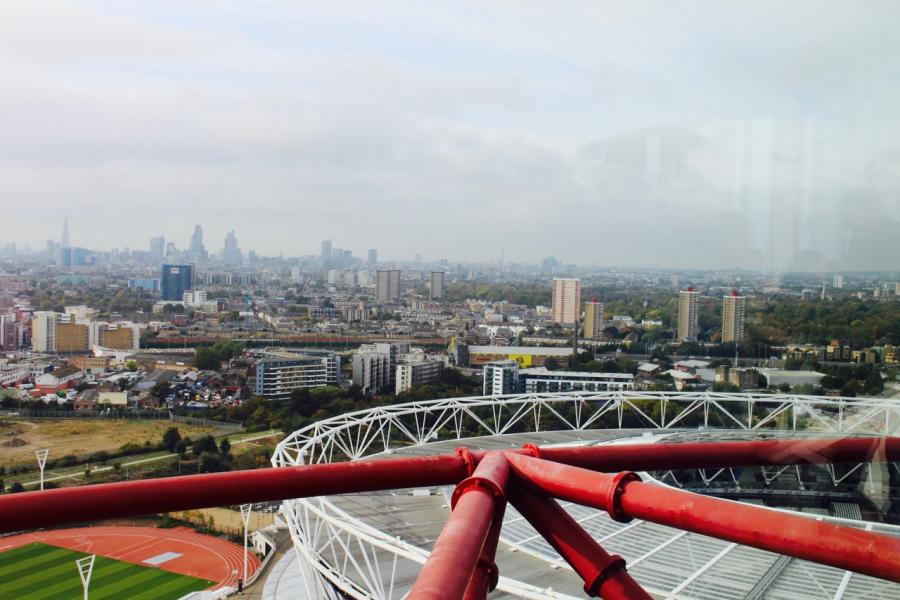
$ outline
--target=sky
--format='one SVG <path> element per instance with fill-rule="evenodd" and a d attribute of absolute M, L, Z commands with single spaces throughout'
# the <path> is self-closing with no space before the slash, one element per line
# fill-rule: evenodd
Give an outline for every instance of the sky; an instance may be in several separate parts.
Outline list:
<path fill-rule="evenodd" d="M 241 247 L 266 255 L 315 255 L 323 238 L 364 257 L 368 248 L 378 248 L 380 258 L 437 260 L 537 262 L 547 256 L 582 265 L 789 270 L 895 269 L 900 255 L 900 92 L 900 2 L 884 1 L 599 0 L 559 3 L 530 1 L 378 2 L 28 0 L 0 5 L 0 242 L 40 248 L 49 239 L 60 240 L 63 216 L 68 215 L 72 244 L 96 249 L 145 248 L 156 234 L 184 249 L 195 224 L 203 225 L 208 250 L 220 251 L 227 231 L 235 229 Z"/>

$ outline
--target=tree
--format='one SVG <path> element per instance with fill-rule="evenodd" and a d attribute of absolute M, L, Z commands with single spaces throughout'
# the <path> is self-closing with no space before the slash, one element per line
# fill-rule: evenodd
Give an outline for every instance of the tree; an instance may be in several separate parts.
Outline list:
<path fill-rule="evenodd" d="M 546 359 L 544 365 L 546 369 L 551 370 L 558 370 L 560 367 L 558 360 L 554 357 L 551 356 Z"/>
<path fill-rule="evenodd" d="M 309 388 L 298 388 L 291 391 L 289 403 L 289 409 L 292 414 L 299 414 L 306 417 L 311 416 L 315 411 L 317 407 L 317 403 L 313 400 Z"/>
<path fill-rule="evenodd" d="M 873 368 L 866 377 L 863 386 L 863 390 L 866 395 L 875 395 L 879 394 L 883 391 L 884 387 L 880 372 L 876 369 Z"/>
<path fill-rule="evenodd" d="M 577 357 L 577 362 L 585 364 L 592 362 L 595 358 L 594 352 L 587 350 L 589 351 L 584 351 L 579 353 Z"/>
<path fill-rule="evenodd" d="M 164 448 L 170 452 L 174 452 L 177 445 L 182 439 L 178 428 L 173 426 L 168 428 L 164 433 L 162 437 L 162 444 Z"/>
<path fill-rule="evenodd" d="M 728 382 L 717 382 L 713 384 L 712 389 L 713 392 L 741 392 L 740 387 L 732 383 Z"/>
<path fill-rule="evenodd" d="M 174 452 L 178 454 L 183 459 L 187 451 L 187 445 L 183 439 L 177 442 L 174 447 Z"/>
<path fill-rule="evenodd" d="M 607 341 L 611 341 L 619 339 L 620 335 L 619 330 L 613 326 L 609 326 L 604 328 L 601 334 L 601 339 Z"/>
<path fill-rule="evenodd" d="M 223 457 L 227 457 L 230 451 L 231 445 L 230 441 L 226 438 L 221 441 L 219 447 L 220 451 Z"/>
<path fill-rule="evenodd" d="M 194 366 L 201 370 L 218 370 L 221 365 L 221 361 L 215 351 L 211 348 L 198 348 L 194 358 Z"/>
<path fill-rule="evenodd" d="M 217 453 L 213 452 L 203 452 L 200 456 L 200 471 L 209 473 L 228 470 L 228 466 L 224 458 Z"/>
<path fill-rule="evenodd" d="M 12 485 L 10 489 L 10 493 L 17 493 L 24 492 L 25 490 L 24 486 L 19 482 L 17 481 Z"/>
<path fill-rule="evenodd" d="M 153 397 L 159 400 L 163 400 L 171 393 L 172 387 L 170 383 L 165 381 L 160 381 L 151 388 L 150 393 Z"/>
<path fill-rule="evenodd" d="M 132 360 L 128 360 L 125 364 L 125 368 L 130 372 L 136 372 L 138 368 L 138 365 L 136 361 Z"/>
<path fill-rule="evenodd" d="M 784 367 L 785 370 L 800 370 L 803 365 L 803 361 L 798 358 L 790 357 L 785 360 Z"/>
<path fill-rule="evenodd" d="M 218 451 L 218 447 L 214 439 L 211 435 L 207 435 L 197 440 L 193 445 L 192 452 L 195 456 L 199 456 L 205 452 L 214 453 Z"/>

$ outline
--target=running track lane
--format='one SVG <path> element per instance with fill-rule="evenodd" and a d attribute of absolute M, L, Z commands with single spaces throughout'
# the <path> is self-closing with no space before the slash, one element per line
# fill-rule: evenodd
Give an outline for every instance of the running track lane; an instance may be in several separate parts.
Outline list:
<path fill-rule="evenodd" d="M 174 552 L 183 555 L 157 566 L 163 570 L 217 582 L 212 589 L 235 584 L 233 572 L 241 574 L 243 569 L 243 547 L 219 538 L 200 534 L 189 528 L 181 527 L 166 529 L 143 527 L 89 527 L 83 528 L 43 531 L 24 534 L 0 539 L 0 552 L 34 542 L 39 542 L 146 566 L 143 561 L 166 552 Z M 252 575 L 261 563 L 252 550 L 248 555 L 248 572 Z"/>

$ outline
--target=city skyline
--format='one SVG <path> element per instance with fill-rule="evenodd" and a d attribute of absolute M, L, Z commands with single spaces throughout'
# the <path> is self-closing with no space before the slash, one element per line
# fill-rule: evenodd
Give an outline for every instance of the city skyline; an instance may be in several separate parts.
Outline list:
<path fill-rule="evenodd" d="M 194 223 L 203 222 L 207 240 L 220 240 L 235 227 L 243 245 L 267 256 L 314 254 L 317 241 L 332 236 L 361 257 L 372 246 L 387 260 L 416 253 L 466 262 L 505 255 L 530 264 L 552 254 L 567 264 L 602 264 L 648 267 L 749 268 L 770 271 L 888 269 L 900 249 L 900 178 L 897 173 L 900 91 L 896 7 L 797 2 L 788 11 L 766 2 L 736 7 L 701 1 L 672 15 L 663 2 L 583 4 L 565 12 L 535 5 L 486 4 L 477 25 L 461 5 L 432 5 L 425 20 L 419 7 L 274 3 L 265 10 L 226 2 L 211 25 L 204 6 L 183 2 L 176 11 L 154 3 L 110 4 L 62 1 L 52 5 L 58 19 L 46 19 L 48 8 L 40 1 L 7 5 L 0 23 L 0 61 L 7 76 L 0 84 L 0 188 L 16 212 L 16 227 L 0 233 L 0 246 L 13 242 L 22 246 L 58 236 L 60 217 L 68 212 L 74 245 L 100 249 L 144 246 L 133 241 L 161 234 L 183 241 Z M 530 34 L 536 22 L 544 33 L 537 44 Z M 597 236 L 603 237 L 603 252 L 594 252 Z M 473 219 L 492 227 L 488 237 Z"/>
<path fill-rule="evenodd" d="M 0 258 L 14 256 L 3 251 L 13 250 L 19 256 L 39 256 L 52 250 L 58 254 L 51 255 L 51 262 L 59 262 L 58 252 L 63 249 L 82 252 L 89 256 L 93 253 L 116 252 L 141 252 L 157 262 L 220 263 L 231 266 L 246 265 L 246 258 L 317 260 L 325 270 L 337 270 L 363 268 L 375 268 L 379 265 L 405 264 L 416 265 L 439 265 L 445 268 L 451 263 L 456 264 L 514 266 L 538 266 L 544 274 L 560 273 L 559 269 L 619 269 L 685 271 L 731 271 L 773 275 L 842 273 L 895 273 L 896 269 L 891 266 L 879 268 L 847 269 L 835 268 L 828 270 L 821 268 L 812 270 L 772 271 L 761 268 L 735 267 L 706 267 L 694 265 L 660 266 L 596 263 L 561 263 L 553 255 L 533 261 L 513 259 L 505 260 L 503 252 L 499 257 L 486 257 L 467 260 L 423 255 L 417 252 L 413 256 L 389 257 L 382 260 L 377 249 L 362 245 L 366 250 L 351 250 L 334 246 L 332 238 L 326 238 L 317 243 L 319 250 L 301 254 L 287 254 L 268 256 L 259 252 L 254 248 L 243 248 L 233 227 L 226 225 L 222 246 L 217 242 L 209 244 L 204 241 L 209 239 L 204 224 L 184 225 L 185 231 L 190 231 L 183 246 L 164 234 L 148 236 L 144 245 L 117 247 L 90 247 L 80 244 L 76 234 L 74 243 L 70 243 L 68 214 L 63 216 L 62 234 L 56 239 L 49 239 L 37 246 L 0 243 Z M 342 253 L 342 258 L 335 263 L 333 259 L 323 260 L 325 250 Z M 843 287 L 843 275 L 835 274 L 831 283 L 834 288 Z M 549 260 L 554 268 L 548 269 Z"/>

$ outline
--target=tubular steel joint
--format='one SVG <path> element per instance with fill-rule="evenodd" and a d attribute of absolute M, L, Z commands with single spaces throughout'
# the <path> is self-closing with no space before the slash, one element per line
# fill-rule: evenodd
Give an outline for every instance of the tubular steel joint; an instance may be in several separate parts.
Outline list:
<path fill-rule="evenodd" d="M 482 570 L 486 575 L 489 582 L 489 591 L 493 591 L 496 587 L 499 581 L 499 569 L 496 563 L 493 559 L 488 559 L 483 556 L 479 559 L 477 568 Z"/>
<path fill-rule="evenodd" d="M 525 455 L 531 456 L 535 458 L 541 458 L 541 451 L 540 447 L 535 444 L 531 443 L 527 443 L 522 446 L 522 450 Z"/>
<path fill-rule="evenodd" d="M 600 595 L 599 592 L 603 583 L 618 570 L 626 571 L 626 563 L 624 558 L 619 555 L 610 555 L 602 558 L 598 556 L 594 559 L 600 561 L 600 564 L 596 565 L 597 574 L 591 579 L 585 581 L 584 588 L 585 592 L 590 596 L 595 597 Z"/>
<path fill-rule="evenodd" d="M 460 482 L 455 488 L 451 497 L 451 510 L 455 508 L 459 499 L 463 494 L 476 488 L 484 491 L 493 498 L 495 502 L 495 506 L 499 509 L 505 506 L 506 502 L 506 497 L 504 491 L 498 483 L 487 477 L 473 475 Z M 467 453 L 470 457 L 472 455 Z"/>
<path fill-rule="evenodd" d="M 623 471 L 613 476 L 605 499 L 605 505 L 610 516 L 613 520 L 623 523 L 629 523 L 633 518 L 629 516 L 622 510 L 621 497 L 627 483 L 634 481 L 641 481 L 640 476 L 633 472 L 629 471 Z"/>
<path fill-rule="evenodd" d="M 472 453 L 466 447 L 458 447 L 453 452 L 463 460 L 468 476 L 473 474 L 476 467 L 476 460 Z"/>

